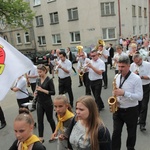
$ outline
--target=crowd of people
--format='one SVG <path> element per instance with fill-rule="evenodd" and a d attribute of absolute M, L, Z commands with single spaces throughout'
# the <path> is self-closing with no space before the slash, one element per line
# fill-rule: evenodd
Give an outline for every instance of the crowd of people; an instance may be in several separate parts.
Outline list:
<path fill-rule="evenodd" d="M 75 150 L 79 149 L 86 150 L 121 150 L 121 135 L 124 124 L 127 126 L 127 137 L 126 146 L 128 150 L 135 150 L 137 125 L 139 124 L 142 132 L 146 130 L 146 123 L 148 108 L 150 85 L 150 69 L 149 43 L 146 39 L 142 41 L 137 37 L 137 40 L 133 39 L 124 44 L 126 40 L 120 39 L 120 44 L 116 46 L 116 51 L 114 51 L 112 43 L 111 42 L 106 50 L 103 40 L 99 41 L 98 45 L 91 51 L 90 58 L 87 58 L 87 54 L 83 51 L 83 46 L 78 47 L 77 62 L 77 68 L 75 69 L 72 62 L 72 54 L 69 47 L 67 48 L 67 52 L 61 51 L 58 48 L 55 52 L 53 49 L 50 53 L 49 62 L 49 72 L 53 77 L 51 79 L 48 74 L 48 69 L 45 65 L 41 64 L 36 67 L 36 66 L 25 75 L 19 76 L 11 90 L 15 92 L 19 110 L 24 109 L 23 113 L 18 115 L 14 122 L 14 128 L 17 139 L 11 147 L 10 150 L 20 148 L 21 150 L 25 146 L 31 149 L 35 149 L 39 147 L 44 150 L 45 148 L 42 144 L 44 141 L 44 114 L 46 114 L 47 120 L 50 125 L 53 134 L 50 137 L 49 142 L 59 139 L 58 150 L 72 149 Z M 115 81 L 116 88 L 113 88 L 113 96 L 115 96 L 117 100 L 117 109 L 113 114 L 113 129 L 112 138 L 108 129 L 103 122 L 98 113 L 103 110 L 105 106 L 101 95 L 102 87 L 107 90 L 109 77 L 107 73 L 108 64 L 110 65 L 110 69 L 115 68 Z M 74 100 L 72 85 L 71 72 L 73 68 L 75 75 L 78 71 L 79 79 L 79 84 L 83 84 L 85 88 L 84 96 L 79 97 L 77 101 Z M 26 84 L 31 87 L 34 97 L 34 102 L 31 111 L 28 107 L 24 108 L 24 103 L 29 103 L 29 98 Z M 38 136 L 31 134 L 34 128 L 33 125 L 34 121 L 30 112 L 35 110 L 37 113 Z M 55 85 L 53 82 L 56 73 L 58 77 L 58 91 L 59 95 L 52 99 L 52 96 L 55 95 Z M 2 110 L 0 106 L 0 117 L 1 125 L 0 129 L 4 128 L 6 124 L 5 118 Z M 53 114 L 54 109 L 56 113 L 57 123 L 55 121 Z M 28 129 L 28 134 L 19 133 L 22 128 L 24 133 Z M 73 113 L 72 108 L 76 107 L 76 112 Z M 32 136 L 33 140 L 30 144 L 29 140 Z M 68 98 L 64 95 L 68 93 Z"/>

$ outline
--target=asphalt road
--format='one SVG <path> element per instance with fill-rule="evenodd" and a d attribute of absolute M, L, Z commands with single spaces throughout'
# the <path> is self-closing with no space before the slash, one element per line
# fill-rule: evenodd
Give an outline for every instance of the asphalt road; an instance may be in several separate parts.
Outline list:
<path fill-rule="evenodd" d="M 7 125 L 4 129 L 0 130 L 0 150 L 8 150 L 11 145 L 15 139 L 15 137 L 13 129 L 13 122 L 18 113 L 18 107 L 16 102 L 15 93 L 11 91 L 7 94 L 7 95 L 4 100 L 0 102 L 0 104 L 3 108 L 7 124 Z M 109 67 L 108 69 L 108 75 L 109 81 L 108 88 L 106 89 L 102 89 L 102 98 L 104 102 L 105 106 L 104 110 L 100 112 L 100 115 L 105 124 L 108 128 L 111 134 L 113 129 L 112 115 L 109 111 L 108 105 L 107 102 L 108 99 L 111 95 L 112 86 L 112 82 L 114 75 L 114 70 L 109 70 Z M 138 126 L 137 133 L 137 140 L 135 149 L 138 150 L 150 150 L 150 111 L 148 111 L 146 130 L 145 132 L 141 132 Z M 73 70 L 72 73 L 72 81 L 73 85 L 72 85 L 74 97 L 74 103 L 80 96 L 84 95 L 85 88 L 82 86 L 83 87 L 78 87 L 79 84 L 78 79 L 78 75 L 74 75 Z M 46 146 L 47 150 L 57 150 L 57 142 L 51 143 L 48 142 L 49 139 L 51 134 L 51 129 L 45 117 L 44 124 L 45 122 L 44 138 L 45 140 L 44 145 Z M 126 150 L 126 136 L 127 138 L 126 130 L 126 126 L 124 126 L 122 134 L 122 149 L 120 150 Z M 55 86 L 56 90 L 56 96 L 58 93 L 58 81 L 57 74 L 54 79 Z M 35 111 L 31 114 L 33 114 L 35 121 L 36 119 L 36 111 Z M 37 127 L 34 131 L 34 133 L 38 135 Z M 76 67 L 76 64 L 73 65 Z"/>

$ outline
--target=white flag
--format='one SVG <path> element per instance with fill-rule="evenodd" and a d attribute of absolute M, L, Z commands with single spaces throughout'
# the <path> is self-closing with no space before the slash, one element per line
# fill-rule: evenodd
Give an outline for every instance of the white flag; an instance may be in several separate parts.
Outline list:
<path fill-rule="evenodd" d="M 20 52 L 6 41 L 2 38 L 0 36 L 0 101 L 3 100 L 6 95 L 10 89 L 10 88 L 15 80 L 20 76 L 28 72 L 33 66 L 33 64 L 30 59 L 29 59 Z"/>

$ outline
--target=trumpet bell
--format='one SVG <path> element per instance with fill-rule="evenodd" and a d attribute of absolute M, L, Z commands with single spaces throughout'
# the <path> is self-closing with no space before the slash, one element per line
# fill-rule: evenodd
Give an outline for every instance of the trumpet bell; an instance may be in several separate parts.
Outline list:
<path fill-rule="evenodd" d="M 105 46 L 105 44 L 104 40 L 98 40 L 98 44 L 101 45 Z"/>
<path fill-rule="evenodd" d="M 81 46 L 76 46 L 76 47 L 78 50 L 79 55 L 83 50 L 83 46 L 79 45 Z"/>

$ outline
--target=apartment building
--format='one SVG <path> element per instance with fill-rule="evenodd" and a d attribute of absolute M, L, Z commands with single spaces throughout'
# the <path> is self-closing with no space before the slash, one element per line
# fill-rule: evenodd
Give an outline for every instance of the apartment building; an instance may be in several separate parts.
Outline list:
<path fill-rule="evenodd" d="M 19 50 L 26 50 L 30 51 L 34 49 L 38 51 L 49 50 L 59 48 L 74 47 L 78 45 L 89 46 L 94 47 L 99 39 L 103 39 L 107 43 L 113 43 L 114 45 L 118 44 L 119 37 L 128 38 L 135 36 L 143 35 L 147 34 L 149 37 L 149 14 L 150 0 L 93 0 L 95 1 L 87 0 L 30 0 L 30 5 L 32 10 L 36 13 L 35 17 L 33 21 L 33 28 L 29 28 L 28 32 L 19 29 L 13 30 L 7 30 L 6 28 L 0 31 L 3 37 L 4 37 Z"/>

